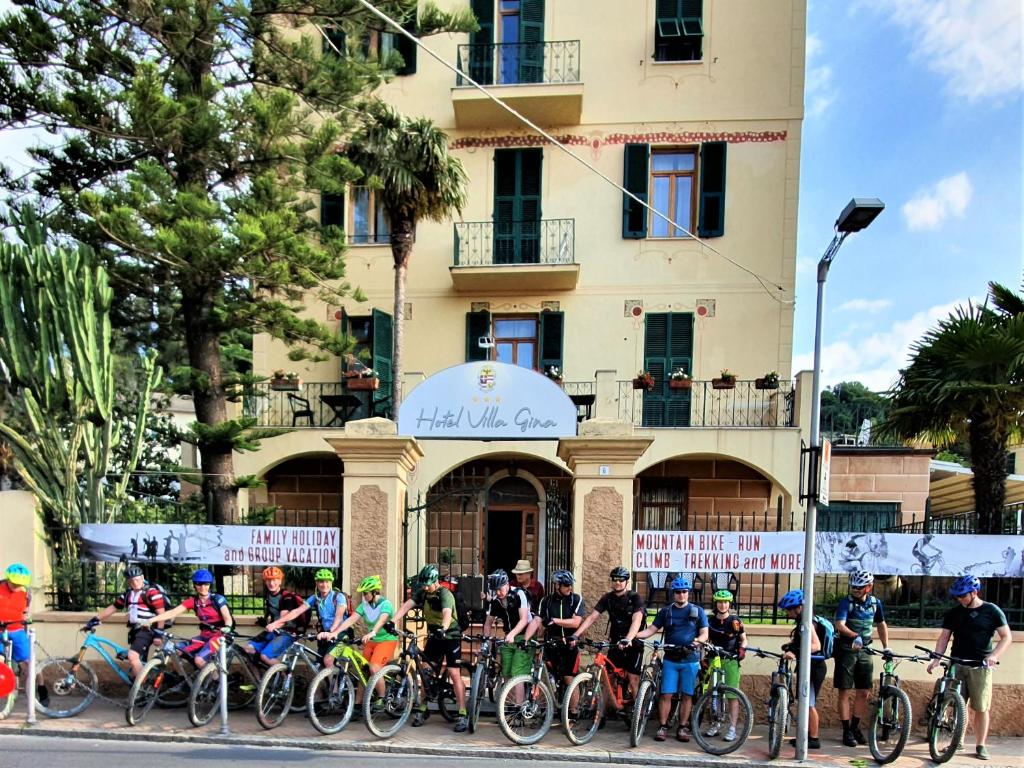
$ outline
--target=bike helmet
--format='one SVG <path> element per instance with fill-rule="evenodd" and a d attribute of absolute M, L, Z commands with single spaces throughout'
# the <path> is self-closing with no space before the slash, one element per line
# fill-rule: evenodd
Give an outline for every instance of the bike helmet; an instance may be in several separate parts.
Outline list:
<path fill-rule="evenodd" d="M 783 596 L 779 602 L 779 607 L 785 610 L 798 608 L 804 604 L 804 592 L 800 589 L 796 589 L 788 592 Z"/>
<path fill-rule="evenodd" d="M 617 567 L 612 569 L 608 577 L 612 580 L 619 580 L 628 581 L 630 578 L 630 574 L 629 570 L 622 566 Z"/>
<path fill-rule="evenodd" d="M 269 566 L 263 570 L 262 575 L 263 580 L 277 579 L 284 580 L 284 573 L 282 569 L 276 566 Z"/>
<path fill-rule="evenodd" d="M 373 575 L 364 578 L 357 588 L 357 592 L 364 593 L 376 591 L 378 592 L 382 591 L 382 581 L 380 575 Z"/>
<path fill-rule="evenodd" d="M 495 593 L 501 588 L 509 583 L 509 577 L 506 571 L 502 569 L 499 569 L 488 576 L 487 586 L 490 593 Z"/>
<path fill-rule="evenodd" d="M 197 569 L 192 575 L 192 580 L 193 584 L 214 584 L 214 576 L 208 569 Z"/>
<path fill-rule="evenodd" d="M 140 577 L 144 577 L 144 571 L 140 566 L 136 565 L 131 565 L 126 569 L 125 574 L 125 578 L 129 580 L 133 578 Z"/>
<path fill-rule="evenodd" d="M 437 567 L 433 565 L 425 565 L 418 574 L 418 581 L 421 586 L 426 586 L 439 582 L 439 572 Z"/>
<path fill-rule="evenodd" d="M 716 591 L 713 595 L 714 602 L 723 601 L 731 603 L 734 598 L 732 593 L 729 590 L 724 589 Z"/>
<path fill-rule="evenodd" d="M 13 563 L 6 568 L 5 576 L 6 580 L 15 585 L 27 587 L 31 584 L 31 574 L 28 568 L 22 564 L 18 563 Z"/>
<path fill-rule="evenodd" d="M 556 586 L 574 586 L 575 580 L 573 574 L 566 570 L 558 570 L 553 573 L 551 577 L 551 582 Z"/>
<path fill-rule="evenodd" d="M 967 574 L 956 579 L 949 589 L 949 593 L 951 597 L 960 597 L 968 594 L 971 592 L 978 592 L 981 588 L 981 582 L 977 577 L 971 574 Z"/>
<path fill-rule="evenodd" d="M 861 588 L 873 584 L 874 580 L 874 576 L 871 572 L 864 570 L 859 570 L 851 573 L 849 577 L 849 586 L 852 588 Z"/>
<path fill-rule="evenodd" d="M 689 579 L 680 576 L 673 579 L 669 588 L 673 591 L 690 591 L 692 588 L 692 583 Z"/>
<path fill-rule="evenodd" d="M 334 582 L 334 573 L 329 569 L 323 568 L 318 570 L 317 570 L 314 576 L 315 581 L 325 581 Z"/>

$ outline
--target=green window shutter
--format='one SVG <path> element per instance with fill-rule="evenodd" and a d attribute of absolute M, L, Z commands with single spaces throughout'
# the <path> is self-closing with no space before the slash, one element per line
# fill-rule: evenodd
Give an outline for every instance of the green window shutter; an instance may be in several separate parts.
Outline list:
<path fill-rule="evenodd" d="M 682 0 L 657 0 L 656 7 L 656 27 L 658 34 L 662 37 L 680 37 L 683 33 L 681 21 L 682 13 Z"/>
<path fill-rule="evenodd" d="M 693 333 L 694 322 L 692 313 L 671 313 L 669 317 L 669 335 L 666 383 L 666 426 L 681 427 L 690 425 L 691 401 L 692 391 L 688 389 L 672 389 L 667 387 L 667 376 L 679 368 L 692 375 Z"/>
<path fill-rule="evenodd" d="M 685 427 L 690 425 L 691 390 L 671 389 L 668 384 L 669 375 L 678 367 L 692 374 L 693 336 L 693 315 L 689 313 L 649 313 L 645 318 L 644 368 L 651 373 L 655 381 L 655 387 L 651 392 L 643 391 L 643 426 Z"/>
<path fill-rule="evenodd" d="M 702 20 L 703 12 L 703 0 L 680 0 L 680 23 L 683 35 L 689 37 L 699 37 L 703 36 L 703 24 Z"/>
<path fill-rule="evenodd" d="M 393 319 L 391 315 L 375 308 L 372 313 L 372 346 L 371 367 L 378 372 L 378 376 L 386 389 L 391 386 L 393 375 L 392 361 L 393 357 Z"/>
<path fill-rule="evenodd" d="M 346 52 L 346 40 L 345 33 L 341 30 L 335 27 L 325 27 L 324 32 L 327 39 L 321 38 L 322 42 L 322 53 L 325 54 L 337 56 L 339 51 L 343 54 Z"/>
<path fill-rule="evenodd" d="M 494 20 L 495 0 L 472 0 L 471 8 L 477 20 L 479 27 L 478 31 L 470 34 L 470 47 L 468 73 L 472 79 L 481 84 L 492 84 L 494 80 Z"/>
<path fill-rule="evenodd" d="M 322 227 L 331 226 L 336 226 L 342 229 L 345 227 L 345 198 L 344 194 L 338 194 L 322 193 L 320 201 L 320 222 Z"/>
<path fill-rule="evenodd" d="M 626 144 L 624 158 L 623 186 L 629 191 L 645 202 L 648 202 L 649 166 L 650 146 L 646 144 Z M 645 207 L 628 196 L 623 194 L 622 237 L 628 239 L 644 239 L 647 235 L 647 211 Z"/>
<path fill-rule="evenodd" d="M 884 532 L 899 525 L 901 521 L 901 504 L 897 502 L 865 502 L 833 501 L 830 505 L 820 507 L 819 530 L 838 532 L 863 532 L 867 533 Z"/>
<path fill-rule="evenodd" d="M 490 336 L 490 312 L 486 311 L 466 312 L 466 362 L 489 360 L 489 349 L 480 347 L 478 342 L 481 337 Z"/>
<path fill-rule="evenodd" d="M 511 150 L 496 150 L 494 154 L 494 205 L 493 212 L 494 234 L 494 264 L 518 263 L 537 263 L 539 259 L 543 148 L 530 148 Z"/>
<path fill-rule="evenodd" d="M 723 142 L 708 142 L 701 145 L 700 162 L 700 204 L 698 234 L 702 237 L 716 237 L 724 235 L 727 143 Z"/>
<path fill-rule="evenodd" d="M 563 363 L 564 312 L 546 311 L 540 314 L 539 332 L 540 360 L 540 368 L 542 372 L 553 366 L 564 372 Z"/>
<path fill-rule="evenodd" d="M 521 45 L 519 53 L 519 83 L 539 83 L 544 81 L 544 0 L 521 0 L 519 28 Z"/>
<path fill-rule="evenodd" d="M 393 45 L 395 50 L 402 56 L 403 62 L 403 66 L 396 71 L 396 75 L 401 76 L 407 76 L 415 74 L 417 70 L 417 52 L 418 46 L 411 40 L 404 35 L 399 33 L 395 33 Z M 415 35 L 417 26 L 414 20 L 403 24 L 403 29 Z"/>
<path fill-rule="evenodd" d="M 341 311 L 340 332 L 342 336 L 351 336 L 351 331 L 348 316 L 343 307 Z M 346 354 L 341 357 L 341 372 L 343 376 L 348 371 L 348 358 Z"/>

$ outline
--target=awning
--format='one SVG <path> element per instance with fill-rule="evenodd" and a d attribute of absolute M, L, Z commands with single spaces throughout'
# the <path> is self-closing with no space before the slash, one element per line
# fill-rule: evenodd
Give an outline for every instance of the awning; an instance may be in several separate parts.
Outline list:
<path fill-rule="evenodd" d="M 968 512 L 975 509 L 974 496 L 972 481 L 973 473 L 972 469 L 952 462 L 933 460 L 930 463 L 930 487 L 931 511 L 933 515 Z M 1024 475 L 1012 474 L 1007 477 L 1005 504 L 1024 503 Z"/>

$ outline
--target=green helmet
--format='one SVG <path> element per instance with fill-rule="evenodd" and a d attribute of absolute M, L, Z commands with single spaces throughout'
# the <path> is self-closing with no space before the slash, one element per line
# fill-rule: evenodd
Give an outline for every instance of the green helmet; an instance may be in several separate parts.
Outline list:
<path fill-rule="evenodd" d="M 418 581 L 420 586 L 427 586 L 435 583 L 439 581 L 439 572 L 436 566 L 432 565 L 425 565 L 418 574 Z"/>
<path fill-rule="evenodd" d="M 323 568 L 316 571 L 315 576 L 316 581 L 327 581 L 334 582 L 334 573 L 329 569 Z"/>
<path fill-rule="evenodd" d="M 729 590 L 723 589 L 715 592 L 712 599 L 716 602 L 721 601 L 729 602 L 729 603 L 733 602 L 734 596 Z"/>
<path fill-rule="evenodd" d="M 357 593 L 365 593 L 375 591 L 382 591 L 382 581 L 380 575 L 374 575 L 364 578 L 357 588 Z"/>

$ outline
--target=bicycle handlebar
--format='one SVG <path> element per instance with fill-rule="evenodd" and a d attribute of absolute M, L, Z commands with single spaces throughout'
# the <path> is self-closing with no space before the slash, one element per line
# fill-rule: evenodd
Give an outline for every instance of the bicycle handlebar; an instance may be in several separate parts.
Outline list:
<path fill-rule="evenodd" d="M 893 659 L 908 660 L 919 663 L 928 660 L 927 656 L 900 654 L 888 649 L 864 648 L 871 655 L 881 656 L 885 659 Z"/>
<path fill-rule="evenodd" d="M 979 668 L 991 668 L 986 660 L 970 660 L 962 659 L 939 653 L 925 647 L 915 645 L 914 647 L 919 650 L 925 651 L 928 659 L 940 660 L 943 666 L 950 664 Z"/>

